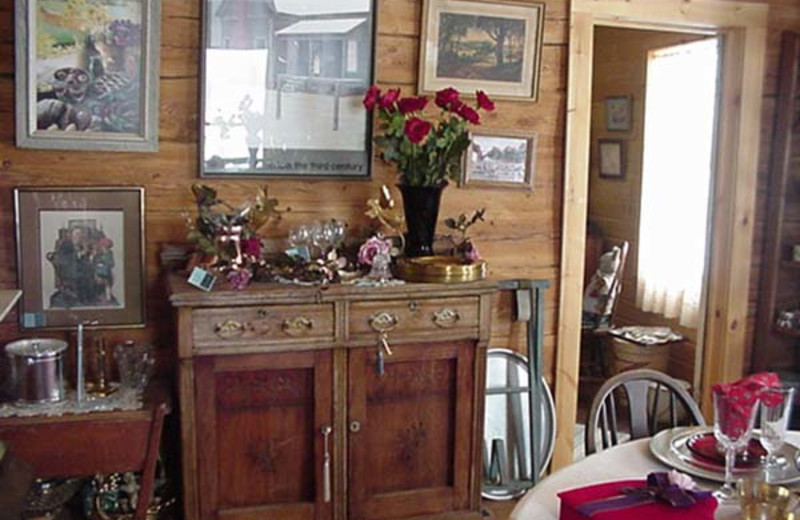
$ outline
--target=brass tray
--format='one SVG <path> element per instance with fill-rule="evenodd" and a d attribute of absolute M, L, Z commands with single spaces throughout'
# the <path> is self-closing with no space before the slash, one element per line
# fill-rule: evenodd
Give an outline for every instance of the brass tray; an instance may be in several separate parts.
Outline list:
<path fill-rule="evenodd" d="M 487 268 L 487 263 L 483 260 L 470 264 L 464 264 L 462 260 L 456 257 L 448 256 L 428 256 L 413 258 L 401 258 L 396 262 L 395 273 L 398 278 L 411 282 L 446 283 L 460 283 L 476 281 L 486 278 Z"/>

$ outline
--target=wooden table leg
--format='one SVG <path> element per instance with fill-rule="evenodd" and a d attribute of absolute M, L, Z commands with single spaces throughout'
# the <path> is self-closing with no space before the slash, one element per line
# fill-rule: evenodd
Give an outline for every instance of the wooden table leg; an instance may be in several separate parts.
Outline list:
<path fill-rule="evenodd" d="M 167 405 L 161 404 L 154 409 L 147 452 L 141 477 L 141 486 L 139 491 L 134 520 L 145 520 L 153 492 L 155 476 L 156 465 L 159 453 L 160 442 L 164 419 L 167 412 Z"/>

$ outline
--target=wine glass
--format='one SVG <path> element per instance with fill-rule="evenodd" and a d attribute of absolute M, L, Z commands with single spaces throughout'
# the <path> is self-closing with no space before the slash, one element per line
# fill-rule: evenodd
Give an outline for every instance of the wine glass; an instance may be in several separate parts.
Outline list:
<path fill-rule="evenodd" d="M 289 236 L 289 244 L 293 247 L 307 246 L 310 242 L 310 231 L 307 225 L 301 225 L 291 230 Z"/>
<path fill-rule="evenodd" d="M 794 388 L 786 386 L 767 388 L 760 395 L 760 442 L 767 452 L 767 460 L 765 466 L 765 477 L 769 482 L 771 471 L 781 466 L 775 454 L 783 445 L 785 438 L 794 395 Z"/>
<path fill-rule="evenodd" d="M 736 394 L 714 392 L 713 396 L 714 412 L 714 436 L 719 445 L 725 450 L 725 484 L 714 494 L 720 502 L 730 502 L 736 499 L 733 483 L 733 472 L 736 453 L 747 447 L 752 433 L 757 406 L 741 402 Z"/>

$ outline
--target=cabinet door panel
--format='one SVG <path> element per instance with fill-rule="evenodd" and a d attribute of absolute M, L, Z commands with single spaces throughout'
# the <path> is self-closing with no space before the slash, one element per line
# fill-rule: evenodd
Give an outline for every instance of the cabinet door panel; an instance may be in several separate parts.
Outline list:
<path fill-rule="evenodd" d="M 330 505 L 323 500 L 322 479 L 322 447 L 321 426 L 332 424 L 332 356 L 330 351 L 300 353 L 198 358 L 196 362 L 197 380 L 198 446 L 201 453 L 199 471 L 201 518 L 297 519 L 330 519 Z"/>
<path fill-rule="evenodd" d="M 473 384 L 471 379 L 474 351 L 471 343 L 395 346 L 393 356 L 386 356 L 385 373 L 379 376 L 375 370 L 376 349 L 356 349 L 350 352 L 349 374 L 350 421 L 357 421 L 361 428 L 349 434 L 349 449 L 350 519 L 372 519 L 391 518 L 466 509 L 468 505 L 468 490 L 470 469 L 470 426 L 472 415 Z"/>

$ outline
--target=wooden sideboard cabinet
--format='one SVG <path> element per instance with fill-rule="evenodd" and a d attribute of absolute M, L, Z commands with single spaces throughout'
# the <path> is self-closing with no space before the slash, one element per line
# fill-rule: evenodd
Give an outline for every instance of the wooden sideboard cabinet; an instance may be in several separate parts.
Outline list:
<path fill-rule="evenodd" d="M 419 284 L 374 288 L 348 286 L 306 287 L 255 283 L 243 291 L 219 289 L 206 293 L 193 288 L 176 275 L 169 279 L 171 298 L 177 317 L 185 515 L 188 520 L 369 520 L 423 518 L 479 518 L 480 501 L 485 357 L 490 332 L 491 300 L 496 287 L 492 282 L 447 285 Z"/>

